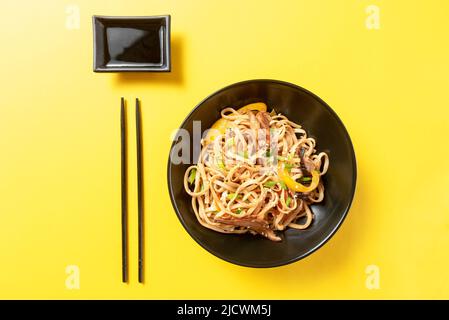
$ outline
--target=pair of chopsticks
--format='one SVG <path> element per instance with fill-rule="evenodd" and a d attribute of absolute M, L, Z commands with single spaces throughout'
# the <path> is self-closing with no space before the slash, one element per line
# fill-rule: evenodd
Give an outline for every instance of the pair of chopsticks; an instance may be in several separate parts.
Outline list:
<path fill-rule="evenodd" d="M 125 101 L 123 97 L 121 99 L 121 172 L 121 199 L 122 203 L 121 214 L 122 253 L 122 282 L 128 282 L 128 217 L 127 184 L 127 151 L 126 118 Z M 137 181 L 138 203 L 138 279 L 139 283 L 143 283 L 144 269 L 144 256 L 143 249 L 144 244 L 143 197 L 143 181 L 142 158 L 142 141 L 141 118 L 141 110 L 139 101 L 136 97 L 136 134 L 137 156 Z"/>

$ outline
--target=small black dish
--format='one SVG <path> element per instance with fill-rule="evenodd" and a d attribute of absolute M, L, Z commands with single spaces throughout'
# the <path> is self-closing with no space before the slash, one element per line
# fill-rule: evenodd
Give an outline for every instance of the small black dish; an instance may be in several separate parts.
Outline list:
<path fill-rule="evenodd" d="M 93 16 L 94 60 L 93 68 L 95 72 L 169 72 L 171 67 L 170 60 L 170 15 L 163 16 L 129 17 Z"/>
<path fill-rule="evenodd" d="M 178 164 L 168 161 L 168 185 L 171 201 L 179 219 L 189 234 L 203 247 L 214 255 L 234 264 L 252 267 L 273 267 L 288 264 L 305 257 L 319 248 L 336 232 L 346 216 L 354 196 L 356 184 L 356 158 L 350 138 L 343 124 L 334 111 L 321 99 L 309 91 L 290 83 L 274 80 L 250 80 L 230 85 L 214 93 L 198 104 L 182 123 L 180 128 L 187 130 L 191 138 L 190 148 L 193 149 L 193 121 L 201 121 L 201 131 L 208 129 L 220 116 L 220 111 L 224 108 L 230 106 L 237 108 L 249 103 L 261 101 L 266 103 L 269 108 L 273 108 L 293 121 L 302 125 L 309 135 L 316 139 L 318 152 L 323 151 L 328 153 L 330 160 L 329 170 L 324 177 L 325 195 L 324 201 L 311 206 L 315 217 L 311 226 L 305 230 L 288 229 L 278 233 L 282 238 L 282 242 L 273 242 L 262 237 L 249 234 L 240 235 L 219 233 L 205 228 L 198 222 L 191 206 L 191 197 L 185 192 L 183 184 L 184 173 L 190 164 Z"/>

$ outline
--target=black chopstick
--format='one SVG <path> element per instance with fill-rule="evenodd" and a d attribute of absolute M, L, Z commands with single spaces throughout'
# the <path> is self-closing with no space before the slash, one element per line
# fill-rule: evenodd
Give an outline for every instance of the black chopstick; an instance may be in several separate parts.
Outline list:
<path fill-rule="evenodd" d="M 144 228 L 143 205 L 143 181 L 142 158 L 142 141 L 141 118 L 141 113 L 140 102 L 136 97 L 136 133 L 137 155 L 137 172 L 138 212 L 138 279 L 139 283 L 143 283 L 144 269 Z"/>
<path fill-rule="evenodd" d="M 126 133 L 126 123 L 125 104 L 123 96 L 121 99 L 121 199 L 122 203 L 121 218 L 122 248 L 122 282 L 128 282 L 128 243 L 127 220 L 127 168 Z"/>

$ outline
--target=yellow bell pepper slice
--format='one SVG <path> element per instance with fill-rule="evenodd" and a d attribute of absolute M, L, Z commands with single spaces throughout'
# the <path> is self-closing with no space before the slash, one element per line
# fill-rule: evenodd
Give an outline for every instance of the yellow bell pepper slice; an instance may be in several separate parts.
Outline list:
<path fill-rule="evenodd" d="M 226 130 L 229 126 L 229 122 L 227 119 L 221 118 L 215 122 L 211 127 L 208 132 L 205 138 L 205 139 L 208 143 L 214 141 L 217 136 L 225 134 Z"/>
<path fill-rule="evenodd" d="M 312 171 L 312 180 L 310 185 L 309 186 L 305 186 L 291 178 L 286 168 L 285 167 L 284 163 L 280 162 L 278 164 L 278 175 L 280 179 L 284 182 L 289 189 L 295 192 L 299 192 L 306 193 L 312 191 L 318 186 L 320 179 L 320 174 L 317 170 Z"/>
<path fill-rule="evenodd" d="M 229 122 L 227 119 L 221 118 L 215 122 L 211 127 L 206 136 L 205 139 L 208 143 L 214 141 L 217 136 L 225 134 L 226 130 L 229 126 Z M 246 110 L 259 111 L 265 111 L 267 110 L 267 106 L 265 103 L 261 102 L 256 102 L 258 103 L 254 103 L 246 105 L 242 107 L 237 110 L 239 112 L 248 111 Z"/>
<path fill-rule="evenodd" d="M 256 102 L 258 103 L 253 103 L 246 105 L 242 107 L 237 110 L 239 112 L 248 111 L 246 110 L 257 111 L 267 111 L 267 106 L 265 103 L 261 102 Z"/>

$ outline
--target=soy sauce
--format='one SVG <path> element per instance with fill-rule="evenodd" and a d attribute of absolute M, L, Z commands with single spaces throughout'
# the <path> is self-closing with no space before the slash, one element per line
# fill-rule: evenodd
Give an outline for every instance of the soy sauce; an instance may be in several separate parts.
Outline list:
<path fill-rule="evenodd" d="M 105 33 L 106 65 L 111 67 L 118 66 L 137 66 L 142 65 L 159 66 L 163 64 L 163 56 L 162 52 L 163 44 L 164 27 L 159 24 L 143 23 L 141 24 L 136 24 L 131 27 L 117 26 L 107 26 L 104 30 Z"/>

